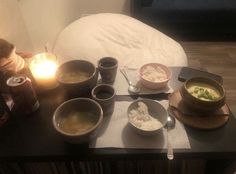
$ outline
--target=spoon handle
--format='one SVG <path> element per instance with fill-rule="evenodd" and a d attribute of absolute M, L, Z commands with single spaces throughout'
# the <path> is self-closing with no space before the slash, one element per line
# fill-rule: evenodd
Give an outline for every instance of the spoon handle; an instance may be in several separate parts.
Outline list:
<path fill-rule="evenodd" d="M 170 144 L 169 133 L 169 129 L 167 126 L 167 157 L 169 160 L 173 160 L 174 159 L 173 148 L 171 142 Z"/>
<path fill-rule="evenodd" d="M 130 80 L 129 80 L 126 72 L 125 69 L 120 69 L 120 71 L 123 75 L 130 86 L 132 84 Z"/>

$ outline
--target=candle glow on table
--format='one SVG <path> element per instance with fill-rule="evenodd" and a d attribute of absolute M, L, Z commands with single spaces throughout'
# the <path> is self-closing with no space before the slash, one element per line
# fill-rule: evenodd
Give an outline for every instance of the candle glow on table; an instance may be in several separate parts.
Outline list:
<path fill-rule="evenodd" d="M 41 53 L 34 56 L 33 59 L 30 64 L 30 69 L 36 82 L 38 86 L 43 88 L 46 89 L 51 89 L 56 87 L 57 86 L 57 82 L 55 78 L 55 75 L 58 65 L 56 61 L 56 56 L 52 54 L 48 53 Z"/>

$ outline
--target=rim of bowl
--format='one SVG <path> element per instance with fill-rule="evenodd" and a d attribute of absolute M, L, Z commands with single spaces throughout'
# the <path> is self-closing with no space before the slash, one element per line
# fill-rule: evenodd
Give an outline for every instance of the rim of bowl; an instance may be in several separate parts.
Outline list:
<path fill-rule="evenodd" d="M 67 85 L 72 84 L 72 85 L 74 84 L 83 83 L 93 78 L 95 75 L 97 71 L 96 66 L 91 62 L 86 60 L 80 59 L 74 59 L 76 60 L 72 60 L 65 62 L 58 67 L 56 73 L 56 80 L 60 83 L 65 84 L 69 84 Z M 94 68 L 94 72 L 90 75 L 88 79 L 80 82 L 65 82 L 60 80 L 59 75 L 60 73 L 58 72 L 60 68 L 64 65 L 68 63 L 74 62 L 78 62 L 76 61 L 85 62 L 91 64 Z"/>
<path fill-rule="evenodd" d="M 100 105 L 94 100 L 87 98 L 73 98 L 75 99 L 71 99 L 66 101 L 59 105 L 55 111 L 54 111 L 52 119 L 53 125 L 56 130 L 62 134 L 68 136 L 72 137 L 80 135 L 84 135 L 92 131 L 97 128 L 102 121 L 103 117 L 103 111 Z M 91 128 L 85 131 L 86 132 L 78 133 L 69 133 L 65 132 L 60 129 L 56 120 L 56 115 L 59 109 L 63 106 L 71 102 L 75 101 L 77 100 L 84 100 L 92 102 L 96 105 L 97 105 L 100 111 L 100 115 L 98 120 L 96 124 Z"/>
<path fill-rule="evenodd" d="M 211 102 L 211 103 L 220 101 L 221 100 L 225 97 L 225 90 L 223 86 L 223 85 L 220 84 L 220 83 L 213 79 L 205 77 L 193 77 L 189 79 L 184 83 L 184 87 L 188 94 L 194 97 L 194 98 L 200 100 L 198 101 L 207 102 Z M 191 81 L 196 79 L 203 79 L 211 81 L 214 83 L 215 83 L 222 89 L 223 93 L 217 100 L 211 100 L 213 101 L 209 100 L 209 101 L 202 100 L 192 95 L 187 89 L 187 84 L 193 82 Z M 204 83 L 206 82 L 201 82 L 201 81 L 198 83 Z M 210 85 L 214 87 L 213 85 L 209 84 Z M 216 87 L 215 88 L 220 92 Z M 196 81 L 195 83 L 197 83 Z"/>
<path fill-rule="evenodd" d="M 172 77 L 172 71 L 168 68 L 169 67 L 165 65 L 160 63 L 148 63 L 143 65 L 142 65 L 139 70 L 139 72 L 140 78 L 146 81 L 153 83 L 159 83 L 168 82 Z M 149 81 L 149 80 L 142 77 L 142 72 L 144 67 L 149 66 L 154 66 L 152 65 L 156 65 L 161 67 L 165 69 L 162 70 L 164 70 L 167 76 L 167 79 L 162 81 L 157 82 Z M 169 77 L 168 75 L 169 73 Z"/>
<path fill-rule="evenodd" d="M 108 84 L 98 84 L 100 85 L 96 85 L 92 90 L 91 93 L 92 97 L 96 99 L 98 101 L 104 101 L 109 100 L 115 96 L 116 95 L 115 90 L 113 86 Z M 95 94 L 94 93 L 95 89 L 101 86 L 106 86 L 111 88 L 111 90 L 112 88 L 114 92 L 112 96 L 108 98 L 104 99 L 97 98 Z"/>
<path fill-rule="evenodd" d="M 157 101 L 150 99 L 139 99 L 135 101 L 134 101 L 129 105 L 126 114 L 127 112 L 128 121 L 131 125 L 138 129 L 142 131 L 149 132 L 151 132 L 156 131 L 161 129 L 165 126 L 167 122 L 167 118 L 166 117 L 166 121 L 163 125 L 163 126 L 157 129 L 151 130 L 145 130 L 137 127 L 137 126 L 130 122 L 129 114 L 129 110 L 131 109 L 129 109 L 131 106 L 132 105 L 135 103 L 142 101 L 146 101 L 144 100 L 154 102 L 158 104 L 163 108 L 165 112 L 167 117 L 168 117 L 168 115 L 167 110 L 163 107 L 165 106 L 161 106 L 163 105 Z M 153 117 L 152 114 L 151 116 Z"/>

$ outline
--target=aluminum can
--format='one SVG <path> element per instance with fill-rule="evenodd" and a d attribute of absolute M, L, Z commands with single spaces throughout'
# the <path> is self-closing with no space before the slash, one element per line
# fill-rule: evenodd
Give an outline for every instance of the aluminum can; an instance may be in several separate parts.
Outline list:
<path fill-rule="evenodd" d="M 9 107 L 8 107 L 4 98 L 1 93 L 0 96 L 0 127 L 6 122 L 11 114 Z"/>
<path fill-rule="evenodd" d="M 36 93 L 33 87 L 32 86 L 31 80 L 26 76 L 24 75 L 15 75 L 8 78 L 6 83 L 9 88 L 10 93 L 14 103 L 13 109 L 18 115 L 18 113 L 26 115 L 30 114 L 37 110 L 39 107 L 39 101 L 38 101 Z"/>

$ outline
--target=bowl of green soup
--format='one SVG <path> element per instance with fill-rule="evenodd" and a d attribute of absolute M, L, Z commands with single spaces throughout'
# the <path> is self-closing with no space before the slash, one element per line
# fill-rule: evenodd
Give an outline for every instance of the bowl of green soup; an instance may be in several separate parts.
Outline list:
<path fill-rule="evenodd" d="M 76 98 L 67 101 L 61 104 L 55 111 L 52 119 L 53 125 L 56 131 L 61 135 L 64 140 L 70 143 L 76 144 L 88 142 L 96 136 L 101 123 L 103 118 L 103 112 L 101 106 L 95 101 L 91 99 L 87 98 Z"/>
<path fill-rule="evenodd" d="M 182 87 L 180 91 L 184 103 L 189 106 L 189 107 L 198 111 L 203 111 L 208 112 L 217 110 L 225 104 L 225 91 L 222 85 L 220 84 L 216 81 L 212 79 L 203 77 L 195 77 L 186 81 L 184 85 Z"/>
<path fill-rule="evenodd" d="M 85 97 L 89 96 L 90 93 L 94 86 L 96 85 L 98 77 L 98 73 L 96 68 L 94 64 L 88 61 L 84 60 L 72 60 L 67 62 L 66 62 L 59 66 L 56 73 L 56 78 L 58 82 L 65 90 L 69 97 L 73 98 L 76 97 Z"/>

